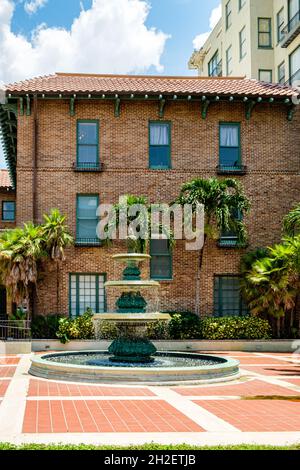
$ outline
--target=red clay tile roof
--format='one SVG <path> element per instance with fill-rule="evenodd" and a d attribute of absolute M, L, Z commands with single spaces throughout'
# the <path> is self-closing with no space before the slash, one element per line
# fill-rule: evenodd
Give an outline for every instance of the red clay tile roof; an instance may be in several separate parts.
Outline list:
<path fill-rule="evenodd" d="M 286 86 L 257 81 L 253 79 L 239 78 L 172 77 L 158 76 L 90 75 L 78 74 L 55 73 L 57 74 L 35 78 L 8 85 L 7 88 L 7 93 L 95 93 L 111 93 L 126 94 L 130 93 L 167 94 L 215 95 L 254 96 L 252 97 L 265 96 L 270 97 L 285 98 L 300 95 L 296 90 Z"/>
<path fill-rule="evenodd" d="M 10 178 L 8 170 L 2 169 L 0 169 L 0 188 L 9 188 L 13 185 L 11 185 Z"/>

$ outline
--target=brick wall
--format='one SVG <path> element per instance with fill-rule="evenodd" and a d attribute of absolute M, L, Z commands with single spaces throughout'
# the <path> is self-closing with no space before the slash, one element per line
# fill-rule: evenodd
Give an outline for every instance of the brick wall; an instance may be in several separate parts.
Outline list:
<path fill-rule="evenodd" d="M 158 102 L 129 102 L 121 104 L 121 116 L 115 119 L 113 102 L 82 101 L 76 104 L 76 115 L 72 118 L 69 113 L 69 103 L 63 100 L 51 101 L 43 100 L 38 103 L 38 149 L 37 194 L 38 218 L 42 221 L 42 214 L 57 206 L 67 216 L 70 229 L 75 235 L 76 193 L 99 194 L 101 202 L 114 203 L 123 194 L 147 195 L 151 202 L 170 202 L 178 195 L 181 184 L 195 177 L 206 177 L 215 176 L 218 163 L 219 121 L 241 122 L 242 163 L 248 166 L 248 175 L 238 177 L 252 203 L 251 213 L 246 220 L 250 238 L 250 248 L 268 245 L 280 240 L 282 218 L 300 198 L 299 160 L 300 152 L 299 111 L 292 122 L 287 122 L 285 105 L 258 105 L 254 111 L 251 120 L 246 121 L 244 105 L 237 103 L 216 103 L 210 106 L 206 120 L 201 120 L 200 105 L 193 103 L 173 103 L 166 106 L 164 120 L 172 121 L 172 170 L 164 171 L 148 170 L 148 120 L 158 120 Z M 179 242 L 174 250 L 173 263 L 174 281 L 161 283 L 161 308 L 165 310 L 190 310 L 194 308 L 197 253 L 185 251 L 183 243 Z M 84 272 L 106 273 L 110 280 L 121 274 L 118 268 L 111 262 L 110 254 L 120 252 L 120 246 L 108 249 L 102 248 L 73 247 L 67 250 L 67 260 L 59 273 L 59 311 L 68 313 L 69 273 Z M 32 190 L 33 116 L 20 116 L 18 127 L 17 204 L 17 225 L 32 219 Z M 211 313 L 213 306 L 213 274 L 238 274 L 240 255 L 245 250 L 219 249 L 214 242 L 209 242 L 205 254 L 201 285 L 201 313 Z M 99 173 L 75 173 L 71 168 L 76 159 L 76 119 L 100 119 L 100 159 L 105 171 Z M 52 270 L 41 281 L 39 291 L 38 310 L 42 313 L 56 312 L 56 271 Z"/>

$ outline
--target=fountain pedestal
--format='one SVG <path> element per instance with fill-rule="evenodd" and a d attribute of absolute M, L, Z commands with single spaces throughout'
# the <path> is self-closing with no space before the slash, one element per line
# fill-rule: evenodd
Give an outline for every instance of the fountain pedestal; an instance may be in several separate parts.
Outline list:
<path fill-rule="evenodd" d="M 152 342 L 147 338 L 147 325 L 158 320 L 168 322 L 170 319 L 170 315 L 157 313 L 146 313 L 147 306 L 147 302 L 141 294 L 141 290 L 159 288 L 159 283 L 151 280 L 142 280 L 139 265 L 142 262 L 151 258 L 149 255 L 130 253 L 112 256 L 114 260 L 125 262 L 126 266 L 123 272 L 123 279 L 119 281 L 109 281 L 105 283 L 105 288 L 121 288 L 122 293 L 116 303 L 117 313 L 95 315 L 93 320 L 104 320 L 114 322 L 117 326 L 119 333 L 119 337 L 113 341 L 109 348 L 109 352 L 113 356 L 109 359 L 113 362 L 146 363 L 154 362 L 152 356 L 156 353 L 156 349 Z"/>

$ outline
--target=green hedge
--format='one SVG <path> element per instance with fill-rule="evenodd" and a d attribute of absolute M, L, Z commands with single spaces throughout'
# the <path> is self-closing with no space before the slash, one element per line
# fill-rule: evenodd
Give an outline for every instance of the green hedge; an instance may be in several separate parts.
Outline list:
<path fill-rule="evenodd" d="M 44 316 L 40 315 L 36 316 L 32 319 L 31 325 L 32 337 L 36 339 L 57 339 L 56 333 L 59 327 L 59 320 L 64 317 L 61 315 L 50 315 Z"/>
<path fill-rule="evenodd" d="M 68 342 L 73 339 L 81 340 L 85 340 L 92 339 L 95 337 L 94 325 L 93 320 L 93 313 L 91 309 L 87 309 L 87 311 L 81 316 L 74 318 L 75 319 L 65 317 L 59 320 L 59 326 L 56 335 L 60 340 L 64 344 Z"/>
<path fill-rule="evenodd" d="M 162 321 L 153 322 L 148 325 L 148 337 L 153 340 L 160 340 L 164 339 L 177 340 L 191 340 L 195 339 L 214 340 L 249 340 L 270 339 L 272 336 L 272 331 L 268 321 L 255 317 L 246 316 L 244 317 L 226 317 L 222 318 L 210 317 L 200 318 L 194 314 L 189 312 L 180 313 L 168 312 L 171 316 L 169 324 Z M 114 340 L 118 335 L 118 330 L 115 323 L 103 321 L 99 328 L 99 339 L 105 339 Z"/>
<path fill-rule="evenodd" d="M 209 340 L 247 340 L 272 339 L 272 331 L 270 325 L 267 320 L 265 320 L 255 317 L 245 316 L 247 317 L 233 317 L 215 318 L 209 317 L 201 319 L 201 338 Z"/>

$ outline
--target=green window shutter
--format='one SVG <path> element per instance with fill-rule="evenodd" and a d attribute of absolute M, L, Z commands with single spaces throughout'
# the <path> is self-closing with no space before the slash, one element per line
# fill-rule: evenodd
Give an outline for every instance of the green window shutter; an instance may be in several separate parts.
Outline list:
<path fill-rule="evenodd" d="M 258 47 L 261 48 L 272 48 L 272 19 L 270 18 L 258 18 Z"/>
<path fill-rule="evenodd" d="M 170 122 L 154 121 L 149 121 L 149 168 L 152 169 L 162 170 L 171 168 L 171 126 Z"/>
<path fill-rule="evenodd" d="M 99 120 L 77 120 L 77 168 L 82 169 L 95 169 L 99 168 Z"/>
<path fill-rule="evenodd" d="M 219 166 L 221 170 L 232 171 L 232 172 L 241 170 L 241 140 L 240 123 L 224 123 L 219 123 Z"/>
<path fill-rule="evenodd" d="M 3 201 L 2 204 L 2 220 L 5 221 L 15 221 L 15 202 L 13 201 Z"/>
<path fill-rule="evenodd" d="M 172 261 L 172 253 L 169 244 L 169 240 L 151 240 L 150 243 L 150 256 L 151 254 L 150 271 L 151 279 L 160 280 L 172 280 L 173 276 Z"/>
<path fill-rule="evenodd" d="M 105 291 L 104 285 L 105 281 L 105 274 L 99 274 L 89 273 L 83 274 L 70 274 L 69 281 L 69 309 L 71 317 L 81 316 L 88 308 L 92 309 L 94 313 L 102 313 L 106 310 Z"/>
<path fill-rule="evenodd" d="M 99 221 L 97 215 L 97 211 L 99 204 L 99 195 L 77 195 L 76 220 L 76 245 L 99 245 L 100 241 L 97 235 L 97 226 Z"/>
<path fill-rule="evenodd" d="M 234 316 L 243 316 L 248 314 L 248 310 L 242 298 L 240 288 L 240 280 L 238 276 L 228 275 L 222 276 L 215 276 L 214 281 L 214 315 L 219 317 Z"/>

